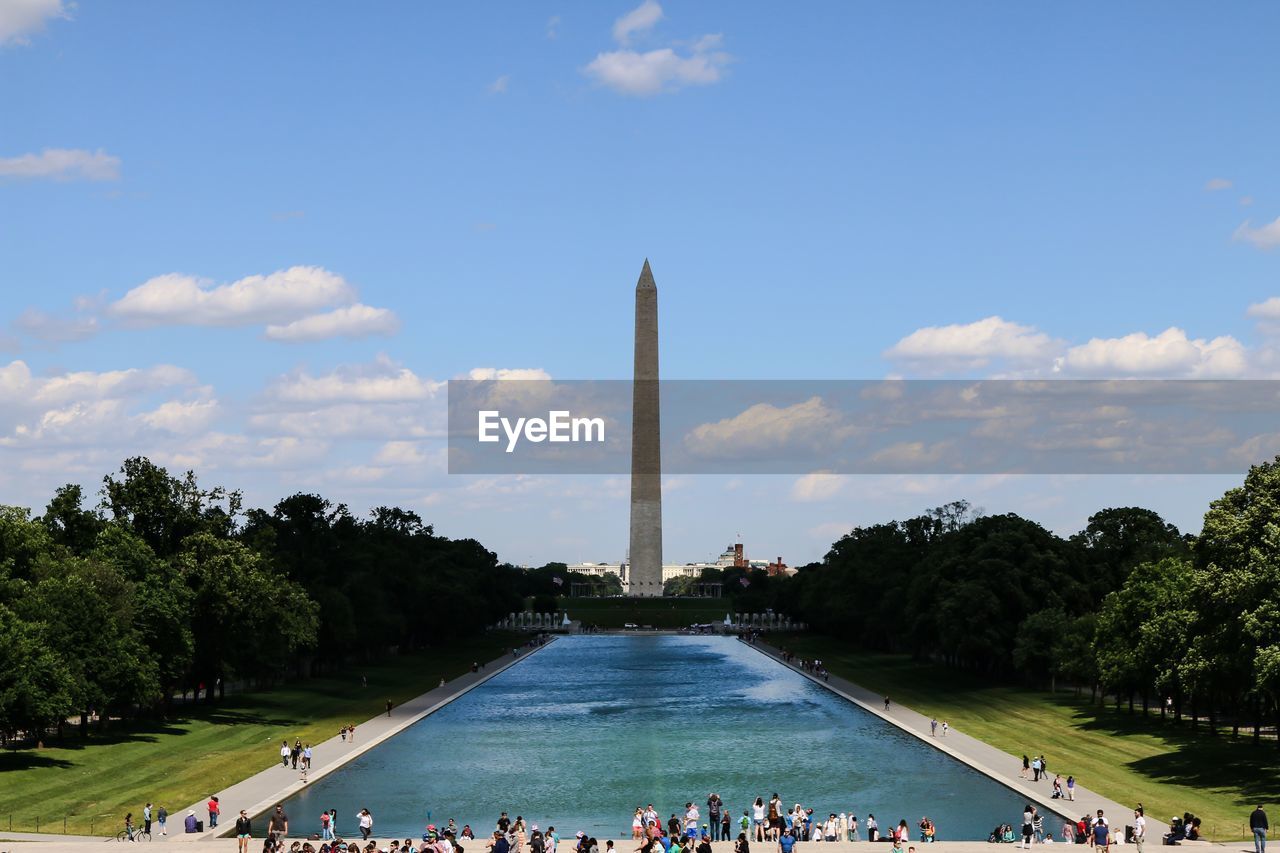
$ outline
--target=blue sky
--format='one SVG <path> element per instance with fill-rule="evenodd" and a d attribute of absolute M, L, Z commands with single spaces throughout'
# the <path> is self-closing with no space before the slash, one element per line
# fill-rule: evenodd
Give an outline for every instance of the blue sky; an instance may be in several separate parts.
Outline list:
<path fill-rule="evenodd" d="M 441 467 L 439 382 L 482 368 L 566 378 L 626 378 L 630 366 L 632 289 L 643 257 L 650 257 L 660 292 L 663 374 L 683 378 L 875 378 L 884 376 L 1273 377 L 1280 288 L 1280 176 L 1276 168 L 1279 7 L 1272 3 L 976 4 L 633 2 L 468 4 L 196 3 L 0 0 L 0 501 L 40 506 L 61 481 L 93 483 L 133 452 L 245 489 L 251 502 L 267 504 L 296 490 L 317 490 L 360 511 L 380 502 L 411 506 L 449 535 L 475 535 L 511 561 L 618 558 L 626 536 L 625 479 L 447 477 Z M 1232 478 L 702 478 L 669 482 L 667 558 L 702 559 L 741 533 L 753 555 L 802 562 L 819 556 L 838 531 L 966 496 L 991 511 L 1020 511 L 1068 533 L 1100 506 L 1139 502 L 1190 528 Z"/>

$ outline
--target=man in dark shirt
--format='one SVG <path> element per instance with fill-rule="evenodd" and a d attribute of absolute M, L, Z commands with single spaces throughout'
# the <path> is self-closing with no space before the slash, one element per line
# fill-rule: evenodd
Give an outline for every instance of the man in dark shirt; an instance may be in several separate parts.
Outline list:
<path fill-rule="evenodd" d="M 269 824 L 268 829 L 270 837 L 273 842 L 277 842 L 282 838 L 288 836 L 288 819 L 287 815 L 283 810 L 282 804 L 277 804 L 269 820 Z"/>
<path fill-rule="evenodd" d="M 497 828 L 504 836 L 508 832 L 510 825 L 510 821 L 506 812 L 501 812 L 501 813 L 497 823 Z"/>
<path fill-rule="evenodd" d="M 711 834 L 711 840 L 719 840 L 720 831 L 719 830 L 721 818 L 721 801 L 717 794 L 711 793 L 707 802 L 709 819 Z"/>
<path fill-rule="evenodd" d="M 1250 815 L 1250 826 L 1253 832 L 1255 847 L 1255 853 L 1265 853 L 1266 836 L 1269 829 L 1269 824 L 1267 816 L 1260 803 Z"/>

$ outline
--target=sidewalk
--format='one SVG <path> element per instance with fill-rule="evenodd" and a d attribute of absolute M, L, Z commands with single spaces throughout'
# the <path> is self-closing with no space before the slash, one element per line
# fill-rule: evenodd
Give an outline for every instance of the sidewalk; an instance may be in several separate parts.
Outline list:
<path fill-rule="evenodd" d="M 547 643 L 531 650 L 521 647 L 519 657 L 508 655 L 485 664 L 478 673 L 468 673 L 396 707 L 390 712 L 356 724 L 354 737 L 345 741 L 337 735 L 321 743 L 312 745 L 313 760 L 306 784 L 301 780 L 301 771 L 283 768 L 278 761 L 279 744 L 265 744 L 278 758 L 273 766 L 225 789 L 210 793 L 219 796 L 222 819 L 213 831 L 207 825 L 207 797 L 194 804 L 170 812 L 168 840 L 178 842 L 208 840 L 233 833 L 236 815 L 243 808 L 255 821 L 255 834 L 262 835 L 265 829 L 261 815 L 278 803 L 390 738 L 479 685 L 554 642 L 553 636 Z M 182 828 L 188 810 L 194 811 L 198 819 L 206 822 L 206 832 L 186 835 Z"/>
<path fill-rule="evenodd" d="M 832 674 L 828 682 L 782 660 L 778 650 L 759 641 L 754 644 L 742 642 L 746 645 L 852 702 L 864 710 L 892 724 L 1022 795 L 1047 810 L 1049 815 L 1075 819 L 1087 814 L 1092 816 L 1101 808 L 1113 828 L 1122 828 L 1133 821 L 1133 808 L 1110 800 L 1081 786 L 1078 779 L 1074 791 L 1074 800 L 1055 800 L 1051 798 L 1051 777 L 1038 783 L 1020 777 L 1021 759 L 1003 752 L 952 727 L 944 738 L 940 722 L 937 736 L 930 735 L 930 718 L 896 703 L 884 710 L 883 696 Z M 1061 823 L 1053 827 L 1046 818 L 1046 832 L 1051 831 L 1056 840 L 1061 841 Z M 1152 824 L 1148 817 L 1149 832 Z"/>

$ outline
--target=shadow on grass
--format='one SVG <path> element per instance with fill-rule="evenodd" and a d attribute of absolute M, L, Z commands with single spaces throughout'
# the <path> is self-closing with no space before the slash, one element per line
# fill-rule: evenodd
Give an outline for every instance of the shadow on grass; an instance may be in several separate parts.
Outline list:
<path fill-rule="evenodd" d="M 7 751 L 0 753 L 0 773 L 38 768 L 54 768 L 65 769 L 74 766 L 73 762 L 57 758 L 33 750 Z"/>

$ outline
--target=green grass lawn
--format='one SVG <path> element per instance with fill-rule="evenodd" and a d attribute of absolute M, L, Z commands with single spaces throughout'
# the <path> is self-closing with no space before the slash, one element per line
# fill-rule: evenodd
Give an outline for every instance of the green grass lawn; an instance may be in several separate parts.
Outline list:
<path fill-rule="evenodd" d="M 1187 725 L 1160 724 L 1158 711 L 1145 720 L 1140 713 L 1092 705 L 1070 693 L 1051 693 L 988 683 L 979 677 L 911 660 L 908 656 L 861 652 L 840 641 L 814 635 L 776 635 L 767 639 L 805 658 L 821 658 L 830 671 L 922 713 L 948 720 L 951 726 L 1015 756 L 1043 753 L 1052 772 L 1075 775 L 1082 785 L 1122 804 L 1142 803 L 1154 827 L 1187 810 L 1201 817 L 1210 838 L 1236 842 L 1246 837 L 1248 814 L 1258 802 L 1276 804 L 1280 799 L 1280 752 L 1275 741 L 1264 741 L 1256 748 L 1246 736 L 1234 741 L 1227 733 L 1211 738 L 1202 730 L 1193 736 Z"/>
<path fill-rule="evenodd" d="M 65 746 L 0 752 L 0 831 L 33 832 L 39 817 L 39 832 L 64 832 L 81 834 L 114 832 L 122 826 L 124 814 L 132 810 L 139 824 L 144 802 L 166 806 L 181 832 L 178 810 L 278 762 L 278 745 L 284 739 L 316 743 L 334 736 L 344 723 L 358 724 L 382 711 L 388 698 L 399 704 L 468 671 L 473 660 L 490 661 L 512 648 L 512 635 L 494 633 L 439 650 L 393 658 L 381 663 L 353 667 L 337 675 L 297 681 L 275 690 L 231 695 L 215 706 L 184 706 L 173 719 L 138 725 L 116 724 L 116 728 L 81 743 L 76 735 L 69 736 Z M 361 675 L 368 677 L 368 687 L 361 687 Z"/>
<path fill-rule="evenodd" d="M 610 629 L 621 629 L 627 622 L 659 628 L 682 628 L 694 623 L 722 623 L 726 614 L 734 612 L 730 599 L 692 598 L 560 598 L 559 609 L 568 612 L 570 619 Z"/>

